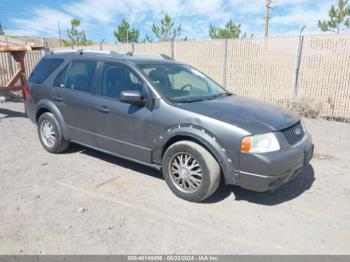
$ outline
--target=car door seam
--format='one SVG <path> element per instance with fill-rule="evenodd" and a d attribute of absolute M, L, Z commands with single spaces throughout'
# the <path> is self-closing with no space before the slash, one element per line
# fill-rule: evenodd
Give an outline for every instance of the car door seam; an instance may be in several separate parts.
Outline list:
<path fill-rule="evenodd" d="M 118 142 L 128 145 L 133 146 L 138 148 L 147 150 L 152 151 L 152 149 L 150 148 L 145 147 L 128 142 L 116 139 L 106 136 L 98 134 L 93 132 L 78 128 L 67 125 L 67 127 L 73 129 L 84 132 L 94 135 L 104 138 L 105 138 Z"/>

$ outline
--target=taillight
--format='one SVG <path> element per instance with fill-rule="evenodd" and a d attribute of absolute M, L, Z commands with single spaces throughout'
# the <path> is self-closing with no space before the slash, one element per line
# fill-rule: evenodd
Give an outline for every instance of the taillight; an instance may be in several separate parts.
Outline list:
<path fill-rule="evenodd" d="M 23 97 L 24 101 L 27 101 L 31 99 L 31 95 L 30 90 L 28 84 L 25 84 L 22 90 Z"/>

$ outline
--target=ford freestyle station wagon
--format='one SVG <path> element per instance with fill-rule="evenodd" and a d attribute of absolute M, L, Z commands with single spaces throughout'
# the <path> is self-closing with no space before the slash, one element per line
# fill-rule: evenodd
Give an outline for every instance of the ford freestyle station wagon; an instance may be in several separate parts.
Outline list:
<path fill-rule="evenodd" d="M 41 145 L 49 152 L 58 153 L 67 149 L 70 141 L 120 157 L 155 167 L 162 171 L 165 180 L 170 189 L 178 196 L 188 201 L 199 202 L 209 197 L 217 190 L 221 180 L 227 185 L 236 185 L 246 189 L 262 192 L 272 190 L 293 179 L 310 160 L 313 154 L 313 145 L 311 137 L 299 117 L 281 108 L 238 96 L 227 91 L 207 76 L 190 66 L 173 60 L 165 55 L 154 57 L 137 56 L 130 53 L 126 54 L 80 51 L 70 52 L 53 52 L 45 55 L 35 68 L 29 79 L 29 89 L 30 95 L 25 104 L 27 115 L 36 124 Z"/>

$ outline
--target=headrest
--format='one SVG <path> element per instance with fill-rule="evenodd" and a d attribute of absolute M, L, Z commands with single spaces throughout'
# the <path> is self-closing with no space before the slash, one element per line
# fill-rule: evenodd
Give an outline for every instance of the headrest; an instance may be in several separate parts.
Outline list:
<path fill-rule="evenodd" d="M 148 76 L 150 76 L 148 77 L 154 81 L 164 82 L 164 78 L 162 72 L 160 70 L 156 69 L 155 69 L 151 71 Z"/>

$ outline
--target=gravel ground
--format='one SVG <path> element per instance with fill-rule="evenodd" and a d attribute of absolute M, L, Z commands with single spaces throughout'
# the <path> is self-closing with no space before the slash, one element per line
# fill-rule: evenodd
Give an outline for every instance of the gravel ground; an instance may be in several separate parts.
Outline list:
<path fill-rule="evenodd" d="M 350 254 L 350 124 L 317 120 L 306 120 L 306 124 L 313 136 L 315 144 L 315 156 L 310 165 L 294 180 L 273 193 L 255 193 L 232 186 L 226 187 L 222 185 L 217 193 L 204 203 L 196 204 L 184 201 L 172 195 L 158 171 L 73 144 L 65 154 L 54 155 L 47 153 L 41 146 L 37 137 L 35 125 L 23 116 L 23 103 L 0 103 L 0 254 L 196 254 L 200 253 L 213 254 Z"/>

